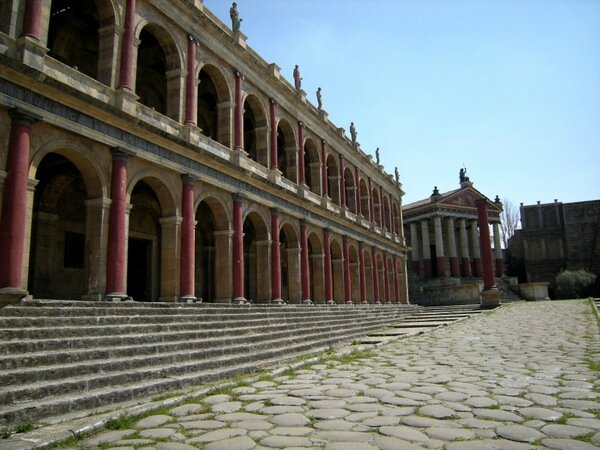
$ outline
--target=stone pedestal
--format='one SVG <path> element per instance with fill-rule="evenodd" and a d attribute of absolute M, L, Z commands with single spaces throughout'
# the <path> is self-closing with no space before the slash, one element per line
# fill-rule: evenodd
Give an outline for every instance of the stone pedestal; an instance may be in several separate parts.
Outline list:
<path fill-rule="evenodd" d="M 525 283 L 519 284 L 519 289 L 521 296 L 528 300 L 550 300 L 548 293 L 548 282 L 533 282 L 531 283 Z"/>
<path fill-rule="evenodd" d="M 500 306 L 500 299 L 502 294 L 500 290 L 495 287 L 491 288 L 482 290 L 481 295 L 481 308 L 494 308 Z"/>
<path fill-rule="evenodd" d="M 17 288 L 0 288 L 0 308 L 5 306 L 19 303 L 20 301 L 28 295 L 28 292 Z"/>

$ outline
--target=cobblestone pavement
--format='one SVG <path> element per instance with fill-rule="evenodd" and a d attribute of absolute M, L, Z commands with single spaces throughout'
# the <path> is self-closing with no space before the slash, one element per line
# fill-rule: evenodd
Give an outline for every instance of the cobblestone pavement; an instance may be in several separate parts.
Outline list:
<path fill-rule="evenodd" d="M 422 335 L 393 342 L 367 353 L 335 358 L 285 374 L 248 383 L 241 382 L 233 387 L 132 422 L 125 429 L 102 432 L 79 442 L 85 448 L 141 448 L 165 450 L 204 449 L 324 448 L 332 450 L 440 448 L 449 449 L 523 449 L 532 448 L 585 449 L 600 448 L 600 339 L 595 318 L 587 301 L 515 303 L 486 314 Z"/>

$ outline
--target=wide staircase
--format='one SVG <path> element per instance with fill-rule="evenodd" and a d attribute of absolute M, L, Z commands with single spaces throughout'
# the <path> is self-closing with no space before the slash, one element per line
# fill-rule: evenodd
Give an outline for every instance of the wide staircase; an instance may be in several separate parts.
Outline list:
<path fill-rule="evenodd" d="M 421 308 L 409 305 L 263 306 L 237 306 L 225 304 L 194 304 L 30 300 L 0 309 L 0 426 L 41 421 L 45 418 L 68 414 L 74 416 L 108 405 L 183 389 L 261 368 L 306 354 L 325 350 L 342 342 L 348 343 L 371 332 L 394 325 L 416 314 Z"/>

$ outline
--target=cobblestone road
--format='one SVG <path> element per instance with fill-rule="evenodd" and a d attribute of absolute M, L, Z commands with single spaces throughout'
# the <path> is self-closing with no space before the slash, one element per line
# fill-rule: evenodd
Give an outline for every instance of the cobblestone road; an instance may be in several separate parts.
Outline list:
<path fill-rule="evenodd" d="M 332 450 L 440 448 L 451 449 L 516 449 L 537 448 L 582 449 L 600 448 L 600 337 L 592 310 L 586 301 L 516 303 L 430 333 L 390 343 L 359 357 L 336 358 L 275 377 L 237 385 L 220 393 L 170 408 L 132 423 L 125 430 L 106 431 L 80 442 L 84 448 L 206 449 L 323 448 Z"/>

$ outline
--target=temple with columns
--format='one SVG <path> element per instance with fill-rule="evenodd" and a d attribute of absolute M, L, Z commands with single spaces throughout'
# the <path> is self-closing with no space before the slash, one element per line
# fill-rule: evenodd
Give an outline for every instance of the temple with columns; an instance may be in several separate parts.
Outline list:
<path fill-rule="evenodd" d="M 492 288 L 495 283 L 494 278 L 504 275 L 503 253 L 501 248 L 500 221 L 502 206 L 498 196 L 492 201 L 475 188 L 463 169 L 460 170 L 460 188 L 440 193 L 436 185 L 430 197 L 403 206 L 405 234 L 409 239 L 411 267 L 414 274 L 424 281 L 449 279 L 480 278 L 484 279 L 484 287 Z M 493 229 L 493 250 L 490 244 L 489 226 Z M 489 254 L 489 264 L 485 263 L 487 251 Z"/>
<path fill-rule="evenodd" d="M 407 303 L 406 258 L 401 205 L 403 193 L 399 180 L 390 175 L 329 119 L 325 110 L 311 105 L 303 91 L 286 81 L 276 64 L 266 62 L 248 46 L 244 34 L 225 25 L 198 0 L 159 2 L 146 0 L 6 1 L 0 23 L 0 295 L 64 299 L 165 301 L 331 303 Z M 444 240 L 434 218 L 437 266 L 431 271 L 429 242 L 421 251 L 413 245 L 413 258 L 423 263 L 424 276 L 445 273 L 445 247 L 454 273 L 456 248 Z M 477 271 L 476 257 L 471 253 L 466 257 Z"/>

